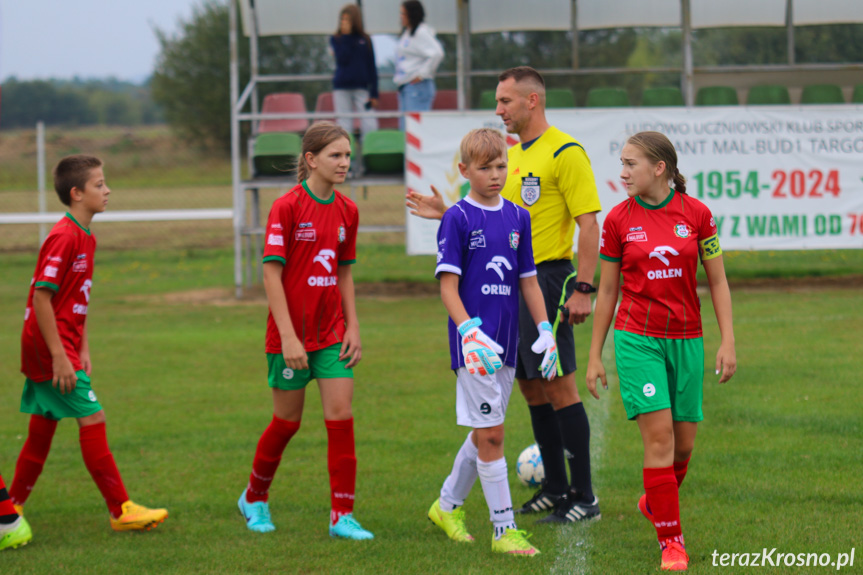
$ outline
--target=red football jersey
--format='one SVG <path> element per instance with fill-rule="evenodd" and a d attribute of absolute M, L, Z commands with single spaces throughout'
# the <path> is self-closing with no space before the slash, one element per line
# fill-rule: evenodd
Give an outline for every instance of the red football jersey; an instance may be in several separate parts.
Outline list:
<path fill-rule="evenodd" d="M 282 281 L 294 330 L 307 351 L 319 350 L 341 342 L 346 331 L 341 295 L 337 283 L 337 265 L 355 264 L 358 211 L 355 203 L 337 191 L 325 202 L 317 198 L 305 187 L 304 183 L 297 186 L 275 201 L 271 209 L 266 228 L 266 238 L 263 262 L 278 261 L 284 264 Z M 281 339 L 271 312 L 267 321 L 266 353 L 282 353 Z"/>
<path fill-rule="evenodd" d="M 33 308 L 33 297 L 36 289 L 45 288 L 56 292 L 51 300 L 59 334 L 67 355 L 76 371 L 83 369 L 79 354 L 90 297 L 96 239 L 68 213 L 51 230 L 41 248 L 29 292 L 21 341 L 22 374 L 37 383 L 53 379 L 53 368 L 51 356 L 38 325 Z"/>
<path fill-rule="evenodd" d="M 600 246 L 600 257 L 606 260 L 620 262 L 623 277 L 622 296 L 615 325 L 616 329 L 648 336 L 667 338 L 693 338 L 702 336 L 700 303 L 696 290 L 696 273 L 699 259 L 708 260 L 721 254 L 714 218 L 708 208 L 701 202 L 685 194 L 673 192 L 661 205 L 652 206 L 643 202 L 638 198 L 630 198 L 613 208 L 604 221 Z"/>

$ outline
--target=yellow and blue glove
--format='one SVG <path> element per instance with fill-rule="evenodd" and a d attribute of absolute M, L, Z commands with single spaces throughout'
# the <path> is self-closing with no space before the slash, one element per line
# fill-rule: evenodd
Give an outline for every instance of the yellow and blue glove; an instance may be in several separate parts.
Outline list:
<path fill-rule="evenodd" d="M 471 375 L 492 375 L 504 365 L 499 355 L 505 350 L 496 342 L 478 328 L 482 323 L 481 318 L 471 318 L 457 327 L 461 337 L 462 352 L 465 359 L 465 365 Z"/>
<path fill-rule="evenodd" d="M 552 380 L 557 374 L 557 362 L 558 356 L 556 343 L 551 325 L 548 321 L 544 321 L 537 325 L 539 335 L 536 341 L 532 344 L 531 349 L 534 353 L 544 353 L 543 359 L 539 369 L 542 373 L 542 377 L 548 380 Z"/>

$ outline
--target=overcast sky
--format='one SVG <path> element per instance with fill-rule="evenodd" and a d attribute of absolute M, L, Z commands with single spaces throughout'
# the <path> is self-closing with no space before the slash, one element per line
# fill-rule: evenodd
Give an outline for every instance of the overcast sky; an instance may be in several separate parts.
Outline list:
<path fill-rule="evenodd" d="M 203 0 L 0 0 L 0 80 L 13 76 L 23 79 L 69 78 L 74 76 L 102 78 L 112 76 L 125 80 L 141 81 L 152 72 L 159 47 L 153 27 L 170 32 L 176 31 L 178 19 L 189 20 L 193 7 Z"/>
<path fill-rule="evenodd" d="M 204 0 L 0 0 L 0 82 L 13 75 L 20 80 L 57 78 L 68 79 L 77 76 L 84 78 L 114 78 L 136 82 L 142 82 L 152 73 L 159 50 L 154 28 L 174 34 L 178 29 L 178 20 L 190 21 L 194 6 L 200 5 Z M 393 38 L 376 36 L 374 40 L 377 59 L 380 64 L 393 57 L 395 42 Z"/>

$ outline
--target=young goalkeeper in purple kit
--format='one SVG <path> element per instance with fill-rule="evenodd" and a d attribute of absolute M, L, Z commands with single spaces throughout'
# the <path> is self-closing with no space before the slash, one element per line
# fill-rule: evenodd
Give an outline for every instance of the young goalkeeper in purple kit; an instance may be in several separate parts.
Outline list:
<path fill-rule="evenodd" d="M 509 554 L 532 556 L 540 553 L 515 524 L 504 453 L 504 417 L 513 386 L 518 335 L 518 295 L 520 289 L 533 319 L 537 324 L 540 335 L 532 347 L 535 353 L 544 353 L 541 370 L 544 378 L 552 379 L 556 373 L 557 349 L 537 279 L 531 243 L 530 215 L 526 210 L 500 197 L 507 176 L 507 153 L 505 141 L 500 133 L 491 129 L 477 129 L 468 133 L 461 142 L 460 173 L 470 181 L 470 193 L 444 213 L 439 230 L 436 275 L 440 280 L 442 300 L 449 314 L 449 337 L 452 366 L 457 378 L 456 393 L 457 424 L 472 428 L 456 457 L 453 467 L 429 513 L 429 518 L 456 542 L 472 542 L 473 538 L 466 530 L 462 506 L 475 481 L 479 477 L 494 526 L 491 551 Z"/>

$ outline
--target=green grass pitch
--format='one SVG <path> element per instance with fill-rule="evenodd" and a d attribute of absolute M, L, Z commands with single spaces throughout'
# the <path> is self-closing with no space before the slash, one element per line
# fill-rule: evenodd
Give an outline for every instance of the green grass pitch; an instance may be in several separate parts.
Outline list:
<path fill-rule="evenodd" d="M 641 444 L 635 424 L 625 420 L 610 356 L 611 385 L 600 401 L 585 399 L 592 427 L 593 470 L 604 519 L 593 524 L 558 527 L 535 525 L 536 518 L 518 519 L 543 554 L 534 559 L 492 556 L 490 549 L 491 525 L 478 483 L 466 505 L 469 528 L 478 540 L 474 545 L 454 545 L 425 518 L 466 432 L 454 423 L 454 378 L 448 370 L 444 307 L 436 296 L 361 297 L 358 303 L 365 358 L 356 370 L 355 412 L 359 469 L 356 516 L 377 538 L 366 543 L 331 540 L 326 531 L 329 507 L 325 433 L 316 385 L 310 385 L 302 428 L 286 451 L 271 493 L 271 508 L 278 531 L 262 536 L 246 530 L 235 503 L 246 482 L 257 439 L 272 415 L 263 351 L 266 306 L 259 301 L 230 302 L 230 254 L 223 252 L 98 252 L 89 325 L 94 367 L 93 385 L 107 413 L 109 442 L 132 499 L 142 504 L 168 507 L 171 517 L 152 533 L 112 533 L 104 504 L 81 459 L 74 422 L 61 423 L 45 470 L 25 508 L 35 536 L 29 547 L 0 553 L 0 574 L 230 573 L 607 573 L 656 573 L 660 557 L 653 530 L 635 509 L 641 490 Z M 860 477 L 863 461 L 860 372 L 863 331 L 863 298 L 858 287 L 813 290 L 784 288 L 733 291 L 739 371 L 729 384 L 719 387 L 709 368 L 705 384 L 704 418 L 681 496 L 682 521 L 691 559 L 690 573 L 749 572 L 749 568 L 714 568 L 712 553 L 752 553 L 774 548 L 780 553 L 857 553 L 853 573 L 863 561 L 863 500 Z M 18 373 L 20 327 L 35 254 L 4 254 L 0 290 L 0 469 L 8 483 L 26 433 L 27 417 L 17 411 L 23 377 Z M 515 504 L 532 494 L 515 479 L 515 457 L 532 439 L 526 406 L 516 391 L 508 412 L 506 450 Z M 430 274 L 431 259 L 401 258 L 384 250 L 362 255 L 356 277 L 371 280 L 368 266 L 389 269 L 393 279 L 419 279 Z M 711 367 L 719 338 L 708 296 L 703 296 L 707 364 Z M 585 365 L 590 325 L 576 329 L 579 364 Z M 831 568 L 777 567 L 765 569 L 771 573 L 827 572 Z M 392 266 L 374 259 L 382 253 Z"/>

